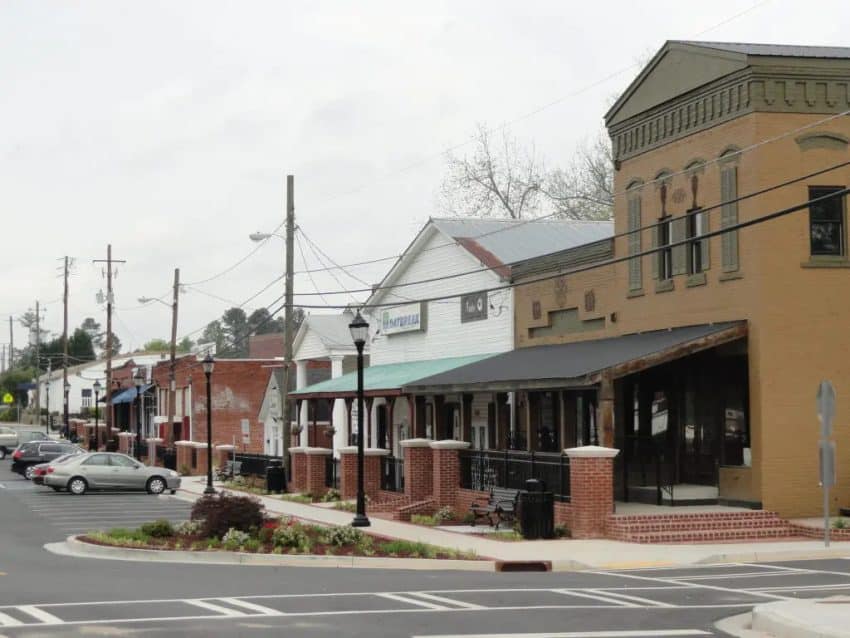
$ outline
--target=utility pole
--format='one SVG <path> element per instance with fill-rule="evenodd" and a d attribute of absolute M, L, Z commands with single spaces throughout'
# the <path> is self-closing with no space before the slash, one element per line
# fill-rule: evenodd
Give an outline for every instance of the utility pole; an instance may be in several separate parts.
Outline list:
<path fill-rule="evenodd" d="M 68 370 L 68 313 L 69 291 L 69 256 L 64 256 L 64 287 L 63 302 L 64 306 L 63 329 L 63 419 L 64 427 L 66 431 L 66 435 L 70 440 L 71 436 L 69 422 L 69 397 L 67 376 Z"/>
<path fill-rule="evenodd" d="M 48 358 L 47 374 L 46 395 L 46 408 L 48 413 L 47 418 L 47 425 L 46 430 L 49 434 L 51 424 L 50 401 L 50 391 L 52 368 L 52 359 Z"/>
<path fill-rule="evenodd" d="M 293 363 L 292 354 L 294 333 L 293 292 L 294 254 L 295 212 L 294 203 L 294 175 L 287 175 L 286 232 L 285 312 L 284 343 L 284 381 L 280 389 L 283 426 L 283 459 L 285 470 L 289 476 L 291 461 L 289 451 L 291 436 L 291 407 L 288 395 Z"/>
<path fill-rule="evenodd" d="M 170 354 L 169 388 L 168 399 L 168 415 L 166 440 L 170 442 L 173 434 L 173 422 L 176 406 L 176 358 L 178 311 L 178 307 L 180 272 L 179 268 L 175 268 L 174 273 L 172 314 Z"/>
<path fill-rule="evenodd" d="M 107 248 L 107 260 L 93 260 L 93 263 L 107 263 L 107 269 L 106 273 L 107 283 L 107 319 L 106 342 L 106 377 L 105 400 L 110 407 L 105 411 L 104 418 L 106 426 L 106 436 L 111 437 L 112 416 L 113 417 L 111 406 L 111 395 L 113 390 L 112 383 L 112 321 L 113 293 L 112 287 L 113 263 L 127 263 L 123 260 L 113 260 L 112 256 L 111 243 Z"/>
<path fill-rule="evenodd" d="M 13 322 L 13 318 L 10 314 L 9 321 L 10 338 L 9 347 L 9 357 L 8 359 L 9 363 L 8 368 L 10 371 L 14 366 L 14 339 Z"/>
<path fill-rule="evenodd" d="M 35 333 L 35 351 L 36 371 L 37 375 L 36 380 L 35 396 L 36 412 L 36 417 L 39 428 L 41 424 L 40 403 L 40 378 L 41 374 L 40 361 L 40 305 L 38 300 L 36 300 L 35 309 Z"/>

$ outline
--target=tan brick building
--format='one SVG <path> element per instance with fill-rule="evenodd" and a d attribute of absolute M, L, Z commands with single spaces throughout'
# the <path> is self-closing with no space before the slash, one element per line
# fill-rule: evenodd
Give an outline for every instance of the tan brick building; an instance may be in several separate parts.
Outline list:
<path fill-rule="evenodd" d="M 818 423 L 815 410 L 815 392 L 821 379 L 832 379 L 837 391 L 838 486 L 831 507 L 850 506 L 850 341 L 845 336 L 850 316 L 850 266 L 845 189 L 850 183 L 850 167 L 845 166 L 777 188 L 779 184 L 850 161 L 850 48 L 671 42 L 666 43 L 605 116 L 615 157 L 615 238 L 525 262 L 514 267 L 516 350 L 418 383 L 410 392 L 493 392 L 494 401 L 512 394 L 511 435 L 529 450 L 597 443 L 618 448 L 614 491 L 619 499 L 696 503 L 715 502 L 763 507 L 789 517 L 817 515 L 822 499 L 818 481 Z M 817 203 L 776 219 L 709 237 L 701 236 L 812 200 Z M 494 440 L 503 441 L 508 418 L 497 420 Z M 734 200 L 766 189 L 756 197 Z"/>

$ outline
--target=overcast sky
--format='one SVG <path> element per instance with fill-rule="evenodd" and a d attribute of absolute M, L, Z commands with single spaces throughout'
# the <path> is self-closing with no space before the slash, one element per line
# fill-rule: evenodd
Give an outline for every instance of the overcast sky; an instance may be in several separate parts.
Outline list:
<path fill-rule="evenodd" d="M 107 243 L 126 264 L 118 266 L 115 331 L 127 347 L 136 348 L 150 338 L 170 335 L 170 309 L 156 303 L 140 308 L 137 297 L 167 295 L 176 266 L 185 282 L 203 281 L 227 268 L 253 250 L 248 233 L 273 230 L 283 219 L 285 174 L 295 174 L 297 224 L 339 264 L 399 253 L 436 208 L 444 161 L 440 151 L 467 140 L 478 121 L 494 126 L 520 118 L 511 128 L 521 143 L 534 143 L 549 165 L 565 165 L 576 144 L 599 129 L 605 108 L 639 71 L 636 63 L 654 53 L 667 39 L 699 38 L 709 40 L 845 45 L 850 5 L 843 1 L 750 0 L 611 2 L 306 2 L 3 1 L 0 5 L 0 79 L 0 204 L 2 208 L 3 268 L 0 321 L 20 314 L 39 300 L 46 305 L 46 327 L 61 332 L 59 258 L 68 254 L 77 260 L 71 284 L 70 326 L 92 315 L 105 324 L 105 310 L 94 297 L 106 285 L 92 259 L 105 258 Z M 181 298 L 180 337 L 202 327 L 234 302 L 243 302 L 283 272 L 283 241 L 274 238 L 229 274 L 188 288 Z M 282 281 L 249 303 L 248 310 L 270 303 L 282 294 Z M 366 281 L 377 282 L 391 262 L 355 270 Z M 314 283 L 324 290 L 341 287 L 331 277 L 316 274 Z M 295 290 L 311 291 L 313 282 L 299 274 Z M 305 246 L 308 268 L 320 266 Z M 342 275 L 344 287 L 361 285 Z M 304 267 L 296 249 L 296 270 Z M 556 101 L 537 114 L 521 117 Z M 17 344 L 26 337 L 16 329 Z"/>

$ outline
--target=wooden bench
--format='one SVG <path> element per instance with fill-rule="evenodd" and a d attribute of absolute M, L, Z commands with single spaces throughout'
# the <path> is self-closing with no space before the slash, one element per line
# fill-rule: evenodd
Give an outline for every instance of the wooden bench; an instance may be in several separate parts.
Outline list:
<path fill-rule="evenodd" d="M 219 468 L 217 475 L 217 479 L 221 481 L 231 480 L 236 476 L 241 475 L 241 471 L 242 461 L 236 461 L 228 460 L 223 468 Z"/>
<path fill-rule="evenodd" d="M 487 503 L 473 502 L 470 507 L 470 511 L 473 515 L 472 525 L 474 526 L 477 519 L 482 518 L 486 518 L 491 525 L 498 529 L 501 522 L 513 522 L 515 519 L 517 502 L 520 490 L 495 487 L 491 491 Z"/>

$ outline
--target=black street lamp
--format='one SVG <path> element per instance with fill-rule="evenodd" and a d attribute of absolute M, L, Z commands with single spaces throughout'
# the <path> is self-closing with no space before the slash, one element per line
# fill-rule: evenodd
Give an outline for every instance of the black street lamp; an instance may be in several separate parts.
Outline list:
<path fill-rule="evenodd" d="M 207 437 L 207 485 L 203 493 L 207 495 L 212 495 L 216 493 L 213 487 L 212 470 L 212 449 L 211 438 L 212 422 L 211 415 L 211 377 L 214 367 L 214 359 L 208 352 L 202 362 L 202 366 L 206 377 Z"/>
<path fill-rule="evenodd" d="M 358 430 L 357 443 L 358 448 L 357 467 L 357 496 L 356 513 L 351 525 L 355 527 L 364 527 L 371 526 L 365 512 L 364 469 L 363 405 L 363 350 L 369 334 L 369 325 L 362 317 L 358 311 L 355 318 L 349 326 L 353 341 L 357 349 L 357 404 L 358 408 L 357 415 Z"/>
<path fill-rule="evenodd" d="M 93 448 L 90 443 L 90 450 L 97 451 L 100 438 L 99 435 L 99 425 L 98 421 L 99 403 L 98 405 L 99 398 L 99 394 L 102 388 L 99 380 L 95 380 L 93 387 L 95 398 L 95 416 L 94 439 Z"/>
<path fill-rule="evenodd" d="M 141 386 L 144 384 L 145 378 L 140 368 L 138 368 L 136 373 L 133 377 L 133 381 L 136 388 L 137 396 L 137 413 L 136 434 L 135 457 L 137 461 L 141 461 L 141 427 L 142 415 L 141 392 Z"/>

